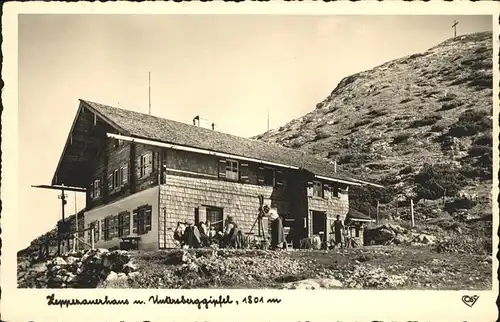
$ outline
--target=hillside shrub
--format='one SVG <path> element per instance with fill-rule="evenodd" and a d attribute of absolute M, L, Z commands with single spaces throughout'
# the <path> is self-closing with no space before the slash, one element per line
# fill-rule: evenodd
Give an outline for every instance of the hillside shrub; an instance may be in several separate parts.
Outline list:
<path fill-rule="evenodd" d="M 414 179 L 416 187 L 417 196 L 421 199 L 434 200 L 441 198 L 446 191 L 446 196 L 453 196 L 464 186 L 466 178 L 458 171 L 447 164 L 425 164 L 420 172 L 416 175 Z"/>
<path fill-rule="evenodd" d="M 410 135 L 408 134 L 400 134 L 394 137 L 392 143 L 394 144 L 398 144 L 407 141 L 410 137 Z"/>
<path fill-rule="evenodd" d="M 432 131 L 430 132 L 442 132 L 446 127 L 444 125 L 438 124 L 436 124 L 432 126 L 430 130 Z"/>
<path fill-rule="evenodd" d="M 422 119 L 413 121 L 409 126 L 410 128 L 414 128 L 424 126 L 435 124 L 438 121 L 442 119 L 443 118 L 439 115 L 435 114 L 431 115 L 428 115 L 423 118 Z"/>
<path fill-rule="evenodd" d="M 367 124 L 371 123 L 371 120 L 369 119 L 364 119 L 366 120 L 361 120 L 357 122 L 355 122 L 352 128 L 354 128 L 366 125 Z"/>
<path fill-rule="evenodd" d="M 369 116 L 374 117 L 376 117 L 383 116 L 388 114 L 388 111 L 386 110 L 373 110 L 366 114 Z"/>
<path fill-rule="evenodd" d="M 492 72 L 491 74 L 491 69 L 489 70 L 477 70 L 472 73 L 468 78 L 470 80 L 468 84 L 468 86 L 476 88 L 477 90 L 488 89 L 492 89 L 493 81 Z"/>
<path fill-rule="evenodd" d="M 315 132 L 315 135 L 312 141 L 316 141 L 324 139 L 330 137 L 330 134 L 326 131 L 319 129 L 318 128 Z"/>
<path fill-rule="evenodd" d="M 477 201 L 468 199 L 456 199 L 450 202 L 446 202 L 445 206 L 445 210 L 449 213 L 452 214 L 456 212 L 457 210 L 462 209 L 470 209 L 474 207 L 477 203 Z"/>
<path fill-rule="evenodd" d="M 457 95 L 453 93 L 448 93 L 450 94 L 447 94 L 438 98 L 438 102 L 452 101 L 453 100 L 457 97 Z"/>
<path fill-rule="evenodd" d="M 443 111 L 450 110 L 460 106 L 463 105 L 463 102 L 459 101 L 452 101 L 454 102 L 445 103 L 442 105 L 440 110 Z"/>
<path fill-rule="evenodd" d="M 448 134 L 452 136 L 457 137 L 471 136 L 475 134 L 489 130 L 492 128 L 492 122 L 487 112 L 469 109 L 461 114 L 458 121 L 449 128 Z"/>
<path fill-rule="evenodd" d="M 403 104 L 411 101 L 411 98 L 405 98 L 399 102 Z"/>
<path fill-rule="evenodd" d="M 400 174 L 408 174 L 413 172 L 413 167 L 411 165 L 407 165 L 407 166 L 400 170 L 399 173 Z"/>
<path fill-rule="evenodd" d="M 487 146 L 492 146 L 492 135 L 489 133 L 483 133 L 483 134 L 475 138 L 473 142 L 474 145 Z"/>
<path fill-rule="evenodd" d="M 349 164 L 356 167 L 360 166 L 367 163 L 368 162 L 373 160 L 373 158 L 372 154 L 368 153 L 348 153 L 340 156 L 337 161 L 339 165 L 344 164 Z"/>
<path fill-rule="evenodd" d="M 469 148 L 468 152 L 469 156 L 473 157 L 477 157 L 485 155 L 492 155 L 492 148 L 488 146 L 482 145 L 473 145 Z"/>
<path fill-rule="evenodd" d="M 464 164 L 460 170 L 460 172 L 464 177 L 472 179 L 476 179 L 478 178 L 485 179 L 489 177 L 491 177 L 491 170 L 489 171 L 482 166 L 475 166 L 467 164 Z"/>

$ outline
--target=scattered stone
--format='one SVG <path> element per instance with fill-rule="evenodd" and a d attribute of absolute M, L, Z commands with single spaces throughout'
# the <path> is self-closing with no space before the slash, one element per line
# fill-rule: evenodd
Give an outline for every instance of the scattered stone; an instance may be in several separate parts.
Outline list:
<path fill-rule="evenodd" d="M 322 279 L 309 279 L 293 282 L 285 283 L 281 286 L 285 289 L 299 289 L 304 290 L 325 289 L 329 289 L 340 288 L 343 286 L 342 282 L 335 279 L 324 278 Z"/>
<path fill-rule="evenodd" d="M 111 271 L 108 275 L 106 279 L 106 282 L 111 282 L 109 281 L 117 280 L 119 277 L 117 273 L 113 271 Z"/>

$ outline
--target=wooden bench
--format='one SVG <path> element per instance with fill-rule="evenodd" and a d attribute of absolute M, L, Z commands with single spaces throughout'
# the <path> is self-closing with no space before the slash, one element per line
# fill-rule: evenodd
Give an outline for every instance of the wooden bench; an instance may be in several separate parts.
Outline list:
<path fill-rule="evenodd" d="M 123 250 L 138 250 L 139 248 L 139 243 L 141 239 L 141 237 L 122 237 L 121 240 L 122 240 L 120 243 L 120 249 Z"/>

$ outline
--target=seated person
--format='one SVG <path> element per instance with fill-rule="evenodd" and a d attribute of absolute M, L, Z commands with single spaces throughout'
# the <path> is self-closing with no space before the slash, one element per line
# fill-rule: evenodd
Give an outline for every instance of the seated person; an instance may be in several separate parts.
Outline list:
<path fill-rule="evenodd" d="M 232 216 L 228 216 L 225 222 L 224 233 L 224 239 L 223 241 L 224 247 L 231 247 L 234 241 L 235 232 L 237 228 L 237 225 L 234 220 Z"/>

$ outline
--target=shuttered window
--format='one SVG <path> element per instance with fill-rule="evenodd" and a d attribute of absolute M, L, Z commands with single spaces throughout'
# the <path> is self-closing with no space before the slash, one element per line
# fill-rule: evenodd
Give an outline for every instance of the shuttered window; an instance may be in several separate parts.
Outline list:
<path fill-rule="evenodd" d="M 100 197 L 101 193 L 101 180 L 99 179 L 95 179 L 93 183 L 91 184 L 90 193 L 91 199 L 96 199 Z"/>
<path fill-rule="evenodd" d="M 238 181 L 239 179 L 239 172 L 238 161 L 232 160 L 226 160 L 226 179 L 234 181 Z"/>
<path fill-rule="evenodd" d="M 133 232 L 139 235 L 148 233 L 152 228 L 152 208 L 149 204 L 145 206 L 142 206 L 134 210 L 133 221 Z"/>
<path fill-rule="evenodd" d="M 138 178 L 142 178 L 150 175 L 153 171 L 152 171 L 154 167 L 154 158 L 152 153 L 148 151 L 148 153 L 142 155 L 138 158 L 137 163 L 137 174 Z"/>
<path fill-rule="evenodd" d="M 125 212 L 121 212 L 118 216 L 118 221 L 117 225 L 118 229 L 118 237 L 122 237 L 127 236 L 130 234 L 130 213 L 127 211 L 123 211 Z"/>

